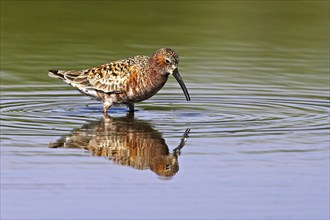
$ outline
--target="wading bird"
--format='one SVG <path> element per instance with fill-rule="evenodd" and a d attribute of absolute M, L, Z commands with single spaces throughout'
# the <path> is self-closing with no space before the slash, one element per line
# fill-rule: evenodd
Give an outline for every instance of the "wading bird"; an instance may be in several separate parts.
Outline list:
<path fill-rule="evenodd" d="M 103 112 L 106 113 L 111 106 L 118 104 L 124 104 L 128 106 L 130 112 L 134 111 L 134 103 L 148 99 L 157 93 L 165 84 L 170 74 L 174 76 L 182 89 L 187 101 L 190 101 L 190 97 L 187 89 L 178 71 L 179 58 L 177 53 L 173 50 L 169 48 L 161 48 L 154 53 L 151 57 L 139 55 L 127 59 L 115 61 L 96 67 L 84 70 L 71 70 L 67 71 L 63 70 L 49 70 L 48 76 L 61 79 L 84 94 L 91 96 L 103 102 Z"/>

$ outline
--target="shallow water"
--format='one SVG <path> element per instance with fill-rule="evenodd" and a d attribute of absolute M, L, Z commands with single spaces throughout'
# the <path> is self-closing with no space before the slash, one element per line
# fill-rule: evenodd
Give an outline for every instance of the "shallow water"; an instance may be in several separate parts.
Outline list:
<path fill-rule="evenodd" d="M 328 3 L 322 1 L 290 2 L 260 1 L 210 2 L 206 4 L 194 1 L 188 6 L 183 2 L 171 2 L 169 6 L 158 2 L 110 2 L 100 1 L 83 3 L 55 1 L 40 2 L 4 1 L 1 5 L 1 202 L 1 219 L 156 219 L 329 219 L 329 60 Z M 47 77 L 47 70 L 56 68 L 71 69 L 82 69 L 138 54 L 149 55 L 156 49 L 164 46 L 174 48 L 179 54 L 181 62 L 179 69 L 190 93 L 191 102 L 187 102 L 173 76 L 158 94 L 148 100 L 136 105 L 137 111 L 131 116 L 125 106 L 111 107 L 108 118 L 102 118 L 102 103 L 92 100 L 59 81 Z M 159 3 L 167 13 L 159 13 Z"/>

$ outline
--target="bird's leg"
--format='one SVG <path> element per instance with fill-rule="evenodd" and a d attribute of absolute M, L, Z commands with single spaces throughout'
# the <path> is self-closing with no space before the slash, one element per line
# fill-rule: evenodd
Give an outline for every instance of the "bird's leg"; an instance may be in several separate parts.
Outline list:
<path fill-rule="evenodd" d="M 106 120 L 110 118 L 107 112 L 103 112 L 103 116 L 104 120 Z"/>
<path fill-rule="evenodd" d="M 128 118 L 126 119 L 133 120 L 134 120 L 134 112 L 129 111 L 126 116 Z"/>
<path fill-rule="evenodd" d="M 130 103 L 128 104 L 129 112 L 134 112 L 134 103 Z"/>
<path fill-rule="evenodd" d="M 105 101 L 103 105 L 103 113 L 107 113 L 108 109 L 111 107 L 112 103 L 107 101 Z"/>
<path fill-rule="evenodd" d="M 107 112 L 109 108 L 110 108 L 112 104 L 106 101 L 105 103 L 104 101 L 103 109 L 103 113 L 104 119 L 108 119 L 109 118 L 108 113 L 109 112 Z"/>

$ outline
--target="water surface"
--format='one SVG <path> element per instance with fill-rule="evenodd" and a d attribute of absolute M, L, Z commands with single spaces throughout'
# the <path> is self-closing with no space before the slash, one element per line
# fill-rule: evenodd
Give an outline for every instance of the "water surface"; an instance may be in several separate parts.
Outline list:
<path fill-rule="evenodd" d="M 238 1 L 180 2 L 32 1 L 1 1 L 1 219 L 226 219 L 329 219 L 329 20 L 329 4 L 325 1 Z M 179 85 L 172 77 L 160 92 L 152 98 L 136 105 L 137 111 L 131 116 L 125 106 L 110 108 L 109 118 L 102 118 L 102 104 L 81 94 L 60 81 L 47 76 L 47 69 L 82 69 L 138 54 L 149 55 L 161 47 L 171 47 L 179 53 L 181 62 L 179 68 L 191 96 L 191 102 L 186 102 Z"/>

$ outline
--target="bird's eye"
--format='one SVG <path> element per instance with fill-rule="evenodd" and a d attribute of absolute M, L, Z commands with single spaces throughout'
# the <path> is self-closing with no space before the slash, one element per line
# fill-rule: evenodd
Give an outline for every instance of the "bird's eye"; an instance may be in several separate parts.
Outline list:
<path fill-rule="evenodd" d="M 164 61 L 168 64 L 172 62 L 168 59 L 167 59 Z"/>

